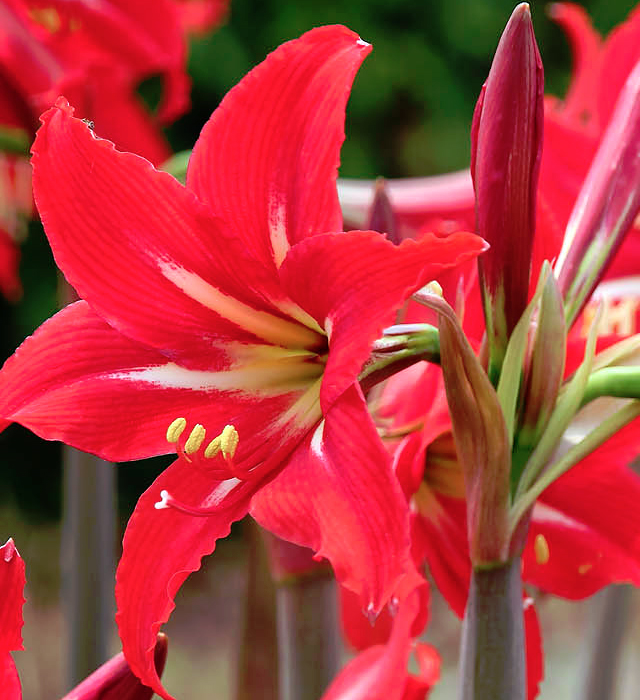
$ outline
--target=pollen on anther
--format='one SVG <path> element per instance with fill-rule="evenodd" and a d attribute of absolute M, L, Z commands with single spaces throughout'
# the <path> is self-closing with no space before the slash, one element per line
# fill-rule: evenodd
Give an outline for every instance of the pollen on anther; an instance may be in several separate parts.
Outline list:
<path fill-rule="evenodd" d="M 206 437 L 206 430 L 201 424 L 197 424 L 192 430 L 184 446 L 185 453 L 190 455 L 193 454 L 199 450 Z"/>
<path fill-rule="evenodd" d="M 166 440 L 170 443 L 177 443 L 180 436 L 186 427 L 186 419 L 183 417 L 178 417 L 171 423 L 167 429 Z"/>
<path fill-rule="evenodd" d="M 212 458 L 216 456 L 220 452 L 221 448 L 221 435 L 219 435 L 213 439 L 206 448 L 204 452 L 205 458 Z"/>
<path fill-rule="evenodd" d="M 237 449 L 239 442 L 239 435 L 236 429 L 233 425 L 226 425 L 220 436 L 221 440 L 221 444 L 220 446 L 224 456 L 228 458 L 233 458 Z"/>
<path fill-rule="evenodd" d="M 540 533 L 536 535 L 534 542 L 534 551 L 537 564 L 542 565 L 548 563 L 550 556 L 549 545 L 544 535 Z"/>

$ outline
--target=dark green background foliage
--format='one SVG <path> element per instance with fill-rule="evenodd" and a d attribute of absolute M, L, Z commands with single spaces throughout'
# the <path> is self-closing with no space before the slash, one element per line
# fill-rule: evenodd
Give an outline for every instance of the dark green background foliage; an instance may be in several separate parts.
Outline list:
<path fill-rule="evenodd" d="M 359 72 L 348 107 L 345 145 L 342 152 L 342 175 L 352 177 L 395 177 L 434 174 L 465 167 L 469 157 L 469 128 L 476 97 L 487 74 L 496 43 L 513 6 L 512 0 L 325 0 L 321 2 L 298 0 L 233 0 L 228 23 L 210 37 L 193 41 L 189 70 L 193 80 L 193 110 L 170 128 L 168 134 L 175 151 L 191 148 L 203 124 L 228 89 L 277 45 L 321 24 L 343 23 L 358 33 L 375 47 Z M 16 425 L 0 436 L 1 483 L 0 504 L 15 505 L 37 520 L 57 517 L 60 511 L 60 487 L 59 446 L 42 441 Z M 0 301 L 4 322 L 1 351 L 7 357 L 21 340 L 54 311 L 57 305 L 57 275 L 40 224 L 33 224 L 23 249 L 22 276 L 25 291 L 22 302 L 14 306 Z M 547 94 L 563 95 L 569 80 L 570 52 L 562 32 L 546 17 L 544 3 L 532 2 L 535 28 L 546 71 Z M 142 491 L 162 466 L 156 461 L 144 466 L 132 465 L 119 468 L 121 516 L 126 517 Z M 625 18 L 631 5 L 623 0 L 596 0 L 584 3 L 603 34 Z M 141 92 L 150 103 L 157 99 L 159 84 L 152 80 L 141 86 Z"/>

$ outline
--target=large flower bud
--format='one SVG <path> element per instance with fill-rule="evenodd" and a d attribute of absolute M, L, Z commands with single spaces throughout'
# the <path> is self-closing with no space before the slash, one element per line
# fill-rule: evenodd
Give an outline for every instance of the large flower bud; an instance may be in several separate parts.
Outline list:
<path fill-rule="evenodd" d="M 490 351 L 490 377 L 496 381 L 509 337 L 527 304 L 533 240 L 535 229 L 536 193 L 542 148 L 543 120 L 543 67 L 534 36 L 529 7 L 525 2 L 516 7 L 502 35 L 487 79 L 477 104 L 472 125 L 471 170 L 475 187 L 477 233 L 490 243 L 492 249 L 478 260 Z"/>

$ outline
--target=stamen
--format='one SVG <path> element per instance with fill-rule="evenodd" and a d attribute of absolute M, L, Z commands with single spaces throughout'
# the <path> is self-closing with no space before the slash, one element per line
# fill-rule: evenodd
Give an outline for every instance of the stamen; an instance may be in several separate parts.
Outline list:
<path fill-rule="evenodd" d="M 177 443 L 180 436 L 186 427 L 186 419 L 183 417 L 178 417 L 170 424 L 167 430 L 166 436 L 166 440 L 170 443 Z"/>
<path fill-rule="evenodd" d="M 224 457 L 230 459 L 234 457 L 239 441 L 239 435 L 236 429 L 233 425 L 226 425 L 221 434 L 221 449 Z"/>
<path fill-rule="evenodd" d="M 206 436 L 206 430 L 201 424 L 197 424 L 191 432 L 184 446 L 185 453 L 189 455 L 196 453 L 200 448 Z"/>
<path fill-rule="evenodd" d="M 534 541 L 534 550 L 536 562 L 541 565 L 548 563 L 550 556 L 549 546 L 547 540 L 543 534 L 537 534 Z"/>
<path fill-rule="evenodd" d="M 211 441 L 205 450 L 204 454 L 205 458 L 213 458 L 221 451 L 225 459 L 229 460 L 233 458 L 237 449 L 239 442 L 239 436 L 236 428 L 232 425 L 226 425 L 221 434 Z"/>
<path fill-rule="evenodd" d="M 221 435 L 219 435 L 213 439 L 206 448 L 204 452 L 204 458 L 212 458 L 216 456 L 220 452 L 221 448 Z"/>

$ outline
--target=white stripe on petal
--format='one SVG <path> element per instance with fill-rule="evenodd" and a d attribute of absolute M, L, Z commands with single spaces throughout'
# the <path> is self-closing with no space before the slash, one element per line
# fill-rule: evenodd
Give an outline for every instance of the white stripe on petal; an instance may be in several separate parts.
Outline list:
<path fill-rule="evenodd" d="M 547 523 L 551 525 L 556 524 L 565 526 L 572 529 L 583 531 L 588 531 L 589 528 L 583 523 L 542 502 L 538 501 L 534 506 L 532 520 L 536 523 Z"/>
<path fill-rule="evenodd" d="M 205 508 L 213 507 L 219 505 L 224 499 L 241 481 L 235 477 L 224 481 L 218 485 L 214 491 L 210 493 L 208 497 L 201 503 L 200 507 Z"/>
<path fill-rule="evenodd" d="M 257 363 L 240 368 L 221 371 L 211 371 L 191 370 L 172 363 L 117 372 L 107 375 L 106 379 L 140 382 L 170 389 L 189 389 L 194 391 L 229 392 L 239 392 L 253 395 L 274 396 L 305 388 L 322 373 L 322 365 L 305 362 L 280 362 Z"/>
<path fill-rule="evenodd" d="M 290 247 L 286 231 L 286 206 L 284 202 L 278 200 L 277 196 L 273 195 L 270 200 L 269 206 L 268 223 L 270 242 L 276 266 L 279 268 L 284 260 Z"/>
<path fill-rule="evenodd" d="M 301 347 L 306 348 L 318 346 L 320 340 L 317 333 L 294 321 L 285 320 L 267 312 L 255 309 L 237 299 L 226 294 L 203 279 L 198 275 L 179 266 L 173 262 L 158 260 L 157 263 L 162 274 L 186 294 L 193 299 L 239 327 L 273 344 L 285 347 Z"/>

